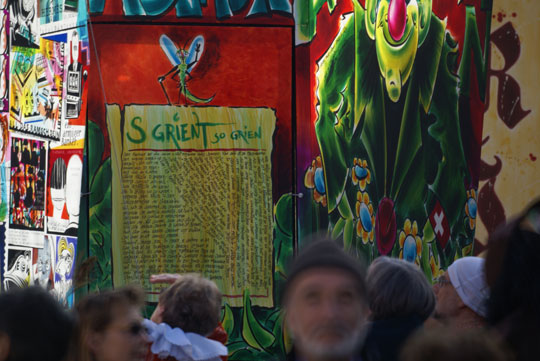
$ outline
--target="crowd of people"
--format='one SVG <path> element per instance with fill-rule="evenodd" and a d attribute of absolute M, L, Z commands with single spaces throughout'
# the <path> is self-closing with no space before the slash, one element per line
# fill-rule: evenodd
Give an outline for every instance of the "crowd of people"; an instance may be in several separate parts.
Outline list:
<path fill-rule="evenodd" d="M 498 229 L 489 239 L 487 258 L 465 257 L 454 261 L 433 286 L 415 264 L 399 259 L 379 256 L 366 270 L 359 261 L 348 254 L 335 241 L 319 239 L 304 247 L 290 265 L 281 303 L 285 326 L 291 335 L 294 347 L 286 359 L 293 361 L 524 361 L 540 359 L 540 273 L 536 270 L 540 260 L 540 203 L 536 203 L 522 215 Z M 0 361 L 159 361 L 218 361 L 227 359 L 227 335 L 219 322 L 222 302 L 222 295 L 215 283 L 197 274 L 164 274 L 151 277 L 150 282 L 170 284 L 159 296 L 159 301 L 150 319 L 143 319 L 140 313 L 145 301 L 140 287 L 128 287 L 89 295 L 80 300 L 73 311 L 67 311 L 41 287 L 32 287 L 0 294 Z"/>

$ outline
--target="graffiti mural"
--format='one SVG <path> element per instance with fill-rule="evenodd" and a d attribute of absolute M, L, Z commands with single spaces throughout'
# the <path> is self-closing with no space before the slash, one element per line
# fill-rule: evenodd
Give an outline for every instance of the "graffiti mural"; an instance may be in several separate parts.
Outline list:
<path fill-rule="evenodd" d="M 291 1 L 227 1 L 205 2 L 198 13 L 186 13 L 186 4 L 195 8 L 203 2 L 174 1 L 169 4 L 125 1 L 122 8 L 115 8 L 111 2 L 91 2 L 95 46 L 91 63 L 99 65 L 100 76 L 89 78 L 88 147 L 88 260 L 95 263 L 89 273 L 89 292 L 135 282 L 142 285 L 151 307 L 161 289 L 149 283 L 150 274 L 165 272 L 198 272 L 212 279 L 219 285 L 224 297 L 222 323 L 228 334 L 229 360 L 268 359 L 285 353 L 289 346 L 288 337 L 282 332 L 279 302 L 287 262 L 292 256 L 294 229 L 292 189 L 293 175 L 294 33 Z M 130 23 L 131 15 L 149 15 L 136 25 Z M 55 217 L 54 202 L 48 209 L 50 218 Z M 56 215 L 61 217 L 61 198 Z M 99 22 L 111 18 L 118 23 Z M 48 162 L 52 168 L 58 156 Z M 144 24 L 159 19 L 160 24 Z"/>
<path fill-rule="evenodd" d="M 478 171 L 483 113 L 475 109 L 483 109 L 489 24 L 491 3 L 483 1 L 473 5 L 433 1 L 366 1 L 363 5 L 358 2 L 329 2 L 320 9 L 295 3 L 295 15 L 297 23 L 296 37 L 299 48 L 310 54 L 304 56 L 313 75 L 310 117 L 313 123 L 304 120 L 302 128 L 309 123 L 314 129 L 310 136 L 316 138 L 316 147 L 312 139 L 298 140 L 309 148 L 311 157 L 305 152 L 300 155 L 298 167 L 305 170 L 298 178 L 299 188 L 309 196 L 299 201 L 300 238 L 323 229 L 349 249 L 369 262 L 379 255 L 398 257 L 419 264 L 430 279 L 438 277 L 440 269 L 445 269 L 455 258 L 472 254 L 477 212 Z M 319 30 L 329 26 L 336 32 L 329 36 Z M 314 26 L 302 26 L 311 18 L 318 19 Z"/>
<path fill-rule="evenodd" d="M 295 240 L 323 230 L 368 262 L 382 253 L 418 263 L 430 278 L 436 278 L 455 258 L 472 253 L 477 214 L 478 172 L 484 102 L 491 2 L 403 1 L 257 1 L 197 1 L 139 2 L 90 1 L 96 46 L 92 64 L 99 64 L 101 75 L 90 79 L 88 117 L 89 257 L 96 262 L 90 274 L 90 290 L 104 289 L 131 281 L 143 283 L 150 301 L 156 291 L 147 282 L 149 273 L 197 271 L 215 279 L 225 293 L 222 323 L 229 336 L 229 360 L 267 359 L 287 353 L 291 345 L 278 308 L 281 288 L 286 279 L 286 265 L 294 253 Z M 252 244 L 246 230 L 262 236 Z M 221 263 L 224 255 L 236 261 L 233 270 L 228 262 Z M 213 224 L 220 232 L 208 231 L 200 224 Z M 182 209 L 183 216 L 170 217 L 172 210 Z M 126 23 L 136 15 L 141 24 Z M 243 276 L 246 269 L 260 279 Z M 224 234 L 233 246 L 220 242 Z M 144 254 L 161 254 L 150 261 Z M 242 218 L 248 212 L 256 222 Z M 139 219 L 153 220 L 143 226 Z"/>

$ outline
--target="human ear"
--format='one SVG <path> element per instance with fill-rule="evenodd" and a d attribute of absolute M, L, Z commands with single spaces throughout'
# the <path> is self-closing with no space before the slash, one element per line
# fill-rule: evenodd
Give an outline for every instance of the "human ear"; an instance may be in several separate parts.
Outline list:
<path fill-rule="evenodd" d="M 101 333 L 95 332 L 90 332 L 85 336 L 85 341 L 86 345 L 91 352 L 91 353 L 95 354 L 101 349 L 103 342 L 103 336 Z"/>

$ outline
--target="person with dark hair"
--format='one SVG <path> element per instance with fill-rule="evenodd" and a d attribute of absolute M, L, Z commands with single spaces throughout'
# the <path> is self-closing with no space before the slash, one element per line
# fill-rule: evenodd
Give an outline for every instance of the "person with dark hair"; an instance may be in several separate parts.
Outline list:
<path fill-rule="evenodd" d="M 24 206 L 28 209 L 29 209 L 33 206 L 34 202 L 34 192 L 33 179 L 30 177 L 28 180 L 28 184 L 26 188 L 26 192 L 24 202 Z"/>
<path fill-rule="evenodd" d="M 19 164 L 18 154 L 19 152 L 19 148 L 20 147 L 16 146 L 14 148 L 12 144 L 11 161 L 11 167 L 14 168 L 18 168 Z"/>
<path fill-rule="evenodd" d="M 367 285 L 370 309 L 371 328 L 367 336 L 362 354 L 362 361 L 393 361 L 398 359 L 400 349 L 409 336 L 423 325 L 424 321 L 430 316 L 435 307 L 435 296 L 430 284 L 424 274 L 416 265 L 404 260 L 382 256 L 376 259 L 368 268 Z"/>
<path fill-rule="evenodd" d="M 219 326 L 219 319 L 221 307 L 221 293 L 215 283 L 197 274 L 177 275 L 167 275 L 174 279 L 172 285 L 163 291 L 159 298 L 159 302 L 150 320 L 145 320 L 144 325 L 149 329 L 149 337 L 152 344 L 147 356 L 147 361 L 157 361 L 161 359 L 183 361 L 201 360 L 210 361 L 220 361 L 222 356 L 227 356 L 227 349 L 222 343 L 210 338 Z M 160 281 L 165 281 L 163 275 L 157 275 L 151 277 L 151 282 L 156 283 Z"/>
<path fill-rule="evenodd" d="M 282 304 L 285 323 L 292 336 L 294 345 L 288 359 L 310 361 L 355 360 L 359 359 L 359 353 L 367 328 L 368 303 L 365 280 L 365 272 L 360 262 L 347 254 L 334 241 L 325 239 L 314 239 L 308 246 L 302 249 L 289 268 L 288 278 L 284 291 Z"/>
<path fill-rule="evenodd" d="M 75 324 L 72 315 L 66 312 L 49 293 L 39 287 L 35 286 L 21 289 L 11 289 L 7 292 L 0 294 L 0 361 L 58 361 L 63 360 L 70 346 L 72 333 Z"/>
<path fill-rule="evenodd" d="M 141 309 L 144 303 L 142 289 L 132 286 L 88 295 L 79 302 L 75 309 L 79 319 L 79 324 L 77 338 L 77 346 L 71 359 L 78 361 L 144 361 L 148 344 L 148 340 L 145 329 L 142 323 Z"/>
<path fill-rule="evenodd" d="M 30 152 L 28 148 L 28 140 L 25 139 L 23 142 L 22 158 L 21 162 L 25 165 L 25 168 L 31 165 L 31 157 Z"/>
<path fill-rule="evenodd" d="M 42 143 L 40 148 L 39 155 L 39 170 L 45 172 L 46 162 L 46 152 L 44 144 Z"/>
<path fill-rule="evenodd" d="M 487 323 L 496 328 L 514 352 L 518 361 L 525 360 L 537 360 L 540 356 L 540 274 L 537 269 L 540 262 L 540 200 L 537 200 L 522 214 L 506 224 L 499 227 L 489 238 L 485 269 L 487 282 L 491 288 L 491 293 L 487 306 Z"/>
<path fill-rule="evenodd" d="M 33 166 L 37 168 L 39 162 L 38 153 L 37 154 L 35 147 L 36 143 L 35 141 L 31 141 L 31 146 L 30 144 L 31 150 L 31 163 Z"/>
<path fill-rule="evenodd" d="M 42 190 L 44 189 L 45 181 L 44 171 L 40 170 L 37 175 L 36 185 L 36 189 L 37 191 Z"/>

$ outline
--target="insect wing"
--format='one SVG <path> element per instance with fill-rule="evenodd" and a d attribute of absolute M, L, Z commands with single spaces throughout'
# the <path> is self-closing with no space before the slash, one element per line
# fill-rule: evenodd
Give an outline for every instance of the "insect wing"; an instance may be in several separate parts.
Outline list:
<path fill-rule="evenodd" d="M 160 45 L 162 49 L 167 56 L 169 60 L 173 66 L 177 66 L 181 62 L 178 56 L 178 49 L 177 47 L 172 41 L 169 37 L 164 34 L 162 34 L 159 41 L 160 41 Z"/>
<path fill-rule="evenodd" d="M 186 64 L 192 64 L 188 67 L 187 71 L 189 71 L 195 67 L 195 66 L 201 58 L 202 54 L 204 50 L 204 39 L 202 35 L 199 35 L 195 37 L 190 46 L 188 54 L 186 61 Z M 197 46 L 199 46 L 198 59 L 197 56 L 197 51 L 196 53 Z"/>

